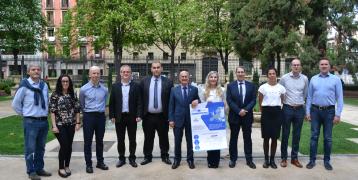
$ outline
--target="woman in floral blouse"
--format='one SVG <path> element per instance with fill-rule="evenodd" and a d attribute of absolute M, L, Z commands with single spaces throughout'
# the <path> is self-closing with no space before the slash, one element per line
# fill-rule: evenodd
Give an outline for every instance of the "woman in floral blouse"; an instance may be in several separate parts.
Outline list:
<path fill-rule="evenodd" d="M 71 79 L 68 75 L 62 75 L 57 79 L 56 90 L 51 95 L 49 108 L 51 112 L 52 126 L 52 130 L 58 140 L 60 145 L 59 156 L 59 168 L 58 172 L 59 176 L 64 177 L 64 178 L 71 175 L 71 172 L 69 168 L 70 161 L 72 150 L 72 146 L 75 130 L 79 130 L 81 126 L 80 119 L 80 105 L 77 97 L 74 92 L 73 85 Z"/>

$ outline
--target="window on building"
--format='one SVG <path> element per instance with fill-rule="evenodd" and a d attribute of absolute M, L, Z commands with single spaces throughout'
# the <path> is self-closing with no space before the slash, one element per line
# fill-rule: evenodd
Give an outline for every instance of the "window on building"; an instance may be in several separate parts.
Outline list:
<path fill-rule="evenodd" d="M 54 16 L 53 11 L 47 11 L 47 21 L 49 25 L 53 25 L 54 23 Z"/>
<path fill-rule="evenodd" d="M 61 69 L 61 74 L 73 75 L 73 71 L 74 70 L 70 69 L 65 70 L 67 69 Z M 66 72 L 67 70 L 67 74 Z"/>
<path fill-rule="evenodd" d="M 46 8 L 53 8 L 53 0 L 46 0 Z"/>
<path fill-rule="evenodd" d="M 48 69 L 48 73 L 49 77 L 57 77 L 57 74 L 56 69 Z"/>
<path fill-rule="evenodd" d="M 95 48 L 95 58 L 101 58 L 102 56 L 102 52 L 100 48 L 96 47 Z"/>
<path fill-rule="evenodd" d="M 153 60 L 154 58 L 154 53 L 152 52 L 148 52 L 148 60 Z"/>
<path fill-rule="evenodd" d="M 68 8 L 69 6 L 69 1 L 67 0 L 62 0 L 62 4 L 61 2 L 62 8 Z"/>
<path fill-rule="evenodd" d="M 80 49 L 80 58 L 82 59 L 86 59 L 87 55 L 87 47 L 85 46 L 81 46 Z"/>
<path fill-rule="evenodd" d="M 169 54 L 167 52 L 163 52 L 163 60 L 168 60 L 169 58 Z"/>
<path fill-rule="evenodd" d="M 139 58 L 139 53 L 137 52 L 133 52 L 133 60 L 135 60 Z"/>
<path fill-rule="evenodd" d="M 64 22 L 66 17 L 67 11 L 62 11 L 62 22 Z"/>
<path fill-rule="evenodd" d="M 48 37 L 53 37 L 54 35 L 54 28 L 49 28 L 48 27 L 47 32 Z"/>
<path fill-rule="evenodd" d="M 181 53 L 181 60 L 186 60 L 186 52 L 182 52 L 184 53 Z"/>

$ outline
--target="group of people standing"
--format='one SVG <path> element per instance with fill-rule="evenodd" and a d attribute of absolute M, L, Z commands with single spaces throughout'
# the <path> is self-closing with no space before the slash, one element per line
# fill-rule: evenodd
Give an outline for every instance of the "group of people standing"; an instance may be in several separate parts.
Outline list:
<path fill-rule="evenodd" d="M 30 179 L 40 179 L 40 176 L 51 176 L 51 173 L 44 170 L 44 156 L 48 125 L 47 116 L 50 109 L 52 127 L 52 131 L 60 143 L 58 176 L 65 177 L 71 176 L 70 163 L 73 139 L 76 130 L 83 126 L 84 146 L 84 151 L 87 173 L 93 173 L 92 160 L 92 139 L 95 134 L 96 145 L 97 169 L 108 170 L 108 166 L 104 163 L 103 152 L 103 139 L 105 132 L 105 115 L 106 101 L 109 95 L 109 118 L 115 125 L 118 143 L 117 148 L 119 156 L 116 165 L 117 169 L 126 164 L 125 151 L 125 134 L 127 130 L 129 141 L 129 151 L 128 162 L 133 167 L 137 167 L 136 158 L 136 139 L 137 123 L 142 121 L 144 135 L 143 160 L 140 164 L 145 165 L 152 162 L 155 133 L 158 133 L 161 161 L 175 169 L 181 164 L 181 144 L 184 131 L 187 145 L 187 162 L 190 169 L 195 169 L 193 150 L 190 114 L 190 105 L 194 107 L 202 102 L 218 102 L 223 101 L 229 110 L 228 117 L 230 129 L 229 152 L 230 156 L 229 167 L 234 169 L 238 156 L 237 144 L 240 128 L 243 132 L 244 150 L 247 165 L 252 169 L 256 168 L 252 155 L 252 141 L 251 137 L 253 118 L 253 110 L 255 106 L 257 97 L 257 87 L 252 83 L 245 80 L 246 73 L 244 67 L 237 67 L 235 71 L 237 80 L 228 84 L 226 90 L 220 86 L 219 74 L 215 71 L 210 71 L 206 78 L 203 93 L 199 93 L 198 88 L 190 84 L 189 77 L 189 72 L 184 70 L 179 73 L 179 85 L 174 87 L 172 82 L 161 74 L 163 68 L 159 61 L 154 61 L 151 65 L 152 76 L 146 77 L 139 83 L 132 81 L 132 72 L 130 66 L 124 65 L 120 67 L 120 81 L 113 84 L 110 94 L 105 86 L 99 82 L 100 78 L 100 69 L 96 65 L 90 68 L 89 73 L 90 81 L 80 88 L 79 99 L 74 91 L 72 80 L 69 75 L 62 75 L 58 78 L 55 91 L 48 98 L 48 86 L 40 79 L 41 69 L 38 65 L 29 65 L 28 70 L 29 78 L 22 80 L 14 98 L 12 105 L 16 112 L 23 117 L 25 144 L 25 156 L 27 171 Z M 287 167 L 287 151 L 290 128 L 292 123 L 292 141 L 291 164 L 298 167 L 303 167 L 298 160 L 298 154 L 301 130 L 305 116 L 311 123 L 310 161 L 306 166 L 309 170 L 315 166 L 318 139 L 321 125 L 324 130 L 324 165 L 327 170 L 333 169 L 330 163 L 330 158 L 332 143 L 332 130 L 333 124 L 339 123 L 343 105 L 343 99 L 342 86 L 339 78 L 329 73 L 330 67 L 328 58 L 324 58 L 319 61 L 320 73 L 312 78 L 310 82 L 306 76 L 301 73 L 301 63 L 299 59 L 294 59 L 291 63 L 291 72 L 282 76 L 281 80 L 277 83 L 277 70 L 269 67 L 267 74 L 268 82 L 258 87 L 259 108 L 262 113 L 261 120 L 261 128 L 265 161 L 263 167 L 277 168 L 275 157 L 277 145 L 277 140 L 282 133 L 281 154 L 281 167 Z M 212 150 L 207 152 L 208 168 L 218 168 L 220 161 L 220 150 Z M 169 127 L 173 128 L 174 136 L 174 163 L 169 158 Z M 83 114 L 83 122 L 79 121 L 81 110 Z"/>

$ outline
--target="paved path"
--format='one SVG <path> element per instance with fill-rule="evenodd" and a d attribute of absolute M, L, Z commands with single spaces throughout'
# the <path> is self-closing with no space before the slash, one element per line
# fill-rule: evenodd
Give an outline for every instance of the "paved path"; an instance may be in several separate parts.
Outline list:
<path fill-rule="evenodd" d="M 12 100 L 7 100 L 9 101 L 0 101 L 0 119 L 6 117 L 13 115 L 15 115 L 16 114 L 14 110 L 12 109 L 11 104 Z"/>
<path fill-rule="evenodd" d="M 358 126 L 358 106 L 356 106 L 345 104 L 343 108 L 343 110 L 341 116 L 342 121 Z"/>
<path fill-rule="evenodd" d="M 288 180 L 319 180 L 323 179 L 328 180 L 356 180 L 358 176 L 357 166 L 358 168 L 358 156 L 332 156 L 333 171 L 325 171 L 322 160 L 317 160 L 317 166 L 310 170 L 303 168 L 292 167 L 290 163 L 287 168 L 283 168 L 279 167 L 275 170 L 270 168 L 266 169 L 262 168 L 263 158 L 255 159 L 257 169 L 253 170 L 244 165 L 244 160 L 240 158 L 236 167 L 232 169 L 228 167 L 228 159 L 222 159 L 219 169 L 208 169 L 205 158 L 199 158 L 195 159 L 196 169 L 190 170 L 184 160 L 177 170 L 172 170 L 169 166 L 164 164 L 157 158 L 153 159 L 153 162 L 144 166 L 139 165 L 136 169 L 127 164 L 120 168 L 115 168 L 116 158 L 105 158 L 105 162 L 109 167 L 109 171 L 104 171 L 94 168 L 94 174 L 89 174 L 85 173 L 85 166 L 83 158 L 75 157 L 72 158 L 70 167 L 72 171 L 72 175 L 68 179 L 78 179 L 101 180 L 101 179 L 112 180 L 124 179 L 129 180 L 153 180 L 186 180 L 197 179 L 214 180 L 249 179 Z M 14 158 L 0 157 L 0 169 L 1 179 L 28 179 L 25 170 L 25 164 L 23 158 Z M 62 179 L 57 174 L 58 166 L 58 162 L 57 158 L 54 157 L 45 159 L 45 169 L 53 174 L 51 177 L 41 178 L 44 180 L 53 180 Z M 307 158 L 302 158 L 302 162 L 306 164 L 308 160 Z M 140 162 L 142 159 L 138 159 Z"/>

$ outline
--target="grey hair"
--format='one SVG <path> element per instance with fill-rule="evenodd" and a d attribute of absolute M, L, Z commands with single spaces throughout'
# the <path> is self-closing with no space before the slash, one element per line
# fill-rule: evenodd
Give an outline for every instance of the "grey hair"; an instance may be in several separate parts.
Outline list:
<path fill-rule="evenodd" d="M 30 63 L 27 67 L 27 72 L 29 72 L 32 67 L 39 67 L 40 69 L 41 70 L 42 70 L 41 65 L 38 63 Z"/>

